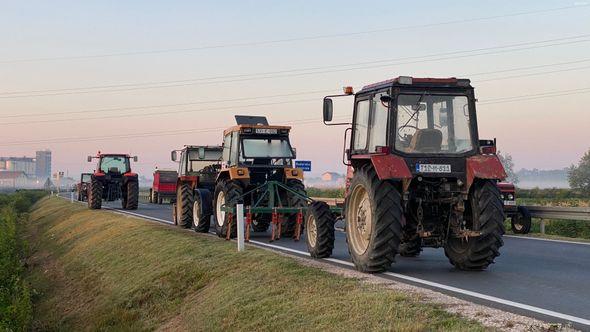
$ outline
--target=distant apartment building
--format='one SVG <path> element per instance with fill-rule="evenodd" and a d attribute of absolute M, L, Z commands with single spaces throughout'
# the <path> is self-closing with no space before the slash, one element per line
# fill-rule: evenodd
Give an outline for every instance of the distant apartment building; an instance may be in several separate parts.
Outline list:
<path fill-rule="evenodd" d="M 47 150 L 43 151 L 36 151 L 36 163 L 35 174 L 38 179 L 48 179 L 51 175 L 51 151 Z"/>

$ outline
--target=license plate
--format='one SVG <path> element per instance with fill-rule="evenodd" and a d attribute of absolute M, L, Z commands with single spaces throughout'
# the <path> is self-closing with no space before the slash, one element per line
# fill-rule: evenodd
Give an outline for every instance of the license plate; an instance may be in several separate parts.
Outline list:
<path fill-rule="evenodd" d="M 451 171 L 451 165 L 445 164 L 416 164 L 416 172 L 425 173 L 450 173 Z"/>
<path fill-rule="evenodd" d="M 259 128 L 254 131 L 258 134 L 277 134 L 277 129 L 261 128 Z"/>
<path fill-rule="evenodd" d="M 513 201 L 504 200 L 504 205 L 507 206 L 514 206 L 517 204 L 515 203 L 517 202 Z"/>

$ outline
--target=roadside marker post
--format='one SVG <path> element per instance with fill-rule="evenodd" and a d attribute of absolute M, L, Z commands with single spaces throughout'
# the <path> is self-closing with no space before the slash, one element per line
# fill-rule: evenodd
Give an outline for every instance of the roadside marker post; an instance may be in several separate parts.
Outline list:
<path fill-rule="evenodd" d="M 244 215 L 243 204 L 237 204 L 236 207 L 237 229 L 237 234 L 238 252 L 241 252 L 245 250 L 244 233 Z"/>
<path fill-rule="evenodd" d="M 74 201 L 74 194 L 71 190 L 70 195 L 70 200 L 72 204 Z"/>

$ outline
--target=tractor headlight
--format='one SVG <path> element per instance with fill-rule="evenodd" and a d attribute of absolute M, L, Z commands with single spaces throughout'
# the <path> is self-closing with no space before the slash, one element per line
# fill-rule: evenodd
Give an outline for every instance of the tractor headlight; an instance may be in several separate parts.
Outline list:
<path fill-rule="evenodd" d="M 514 200 L 514 195 L 512 194 L 508 194 L 507 198 L 509 199 L 507 200 Z"/>
<path fill-rule="evenodd" d="M 505 200 L 505 195 L 503 194 L 501 194 L 501 199 L 504 200 Z"/>

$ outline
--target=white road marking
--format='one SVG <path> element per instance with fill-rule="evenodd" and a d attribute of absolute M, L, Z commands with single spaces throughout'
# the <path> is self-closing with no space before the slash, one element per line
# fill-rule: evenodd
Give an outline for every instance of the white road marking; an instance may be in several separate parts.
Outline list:
<path fill-rule="evenodd" d="M 578 323 L 584 325 L 590 326 L 590 320 L 583 318 L 557 312 L 525 304 L 496 297 L 455 287 L 438 283 L 393 272 L 383 272 L 382 274 L 419 284 L 468 296 L 532 312 L 564 320 Z M 293 249 L 254 240 L 250 240 L 250 243 L 257 245 L 306 256 L 311 256 L 308 252 Z M 108 207 L 104 207 L 108 210 L 124 214 L 129 214 L 151 220 L 162 222 L 168 224 L 172 224 L 172 222 L 162 219 L 122 210 L 118 210 Z M 510 237 L 539 240 L 569 243 L 583 244 L 587 245 L 589 243 L 574 242 L 546 239 L 541 239 L 506 235 Z M 353 263 L 339 259 L 327 258 L 322 260 L 353 267 Z"/>
<path fill-rule="evenodd" d="M 532 240 L 542 241 L 553 242 L 569 244 L 588 245 L 590 245 L 590 242 L 584 242 L 574 241 L 564 240 L 550 239 L 544 238 L 528 237 L 524 236 L 508 235 L 504 235 L 504 237 Z"/>

